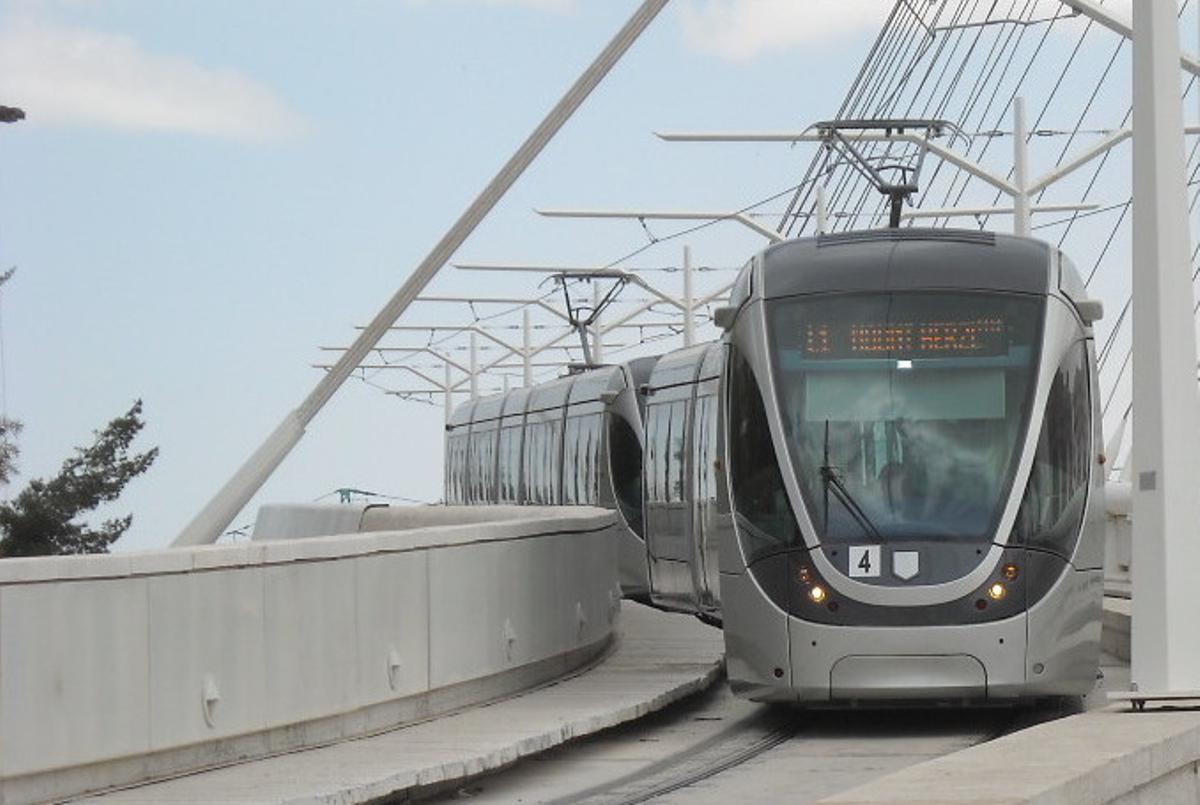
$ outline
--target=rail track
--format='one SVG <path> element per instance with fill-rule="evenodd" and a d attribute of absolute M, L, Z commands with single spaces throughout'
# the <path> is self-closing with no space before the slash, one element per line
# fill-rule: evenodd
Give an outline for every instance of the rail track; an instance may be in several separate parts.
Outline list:
<path fill-rule="evenodd" d="M 544 803 L 548 805 L 633 805 L 640 803 L 703 805 L 755 798 L 760 801 L 811 802 L 928 759 L 959 750 L 1061 714 L 1053 710 L 1010 710 L 914 709 L 891 711 L 808 711 L 759 705 L 735 699 L 723 685 L 637 723 L 519 762 L 505 771 L 476 778 L 428 801 L 442 803 Z"/>

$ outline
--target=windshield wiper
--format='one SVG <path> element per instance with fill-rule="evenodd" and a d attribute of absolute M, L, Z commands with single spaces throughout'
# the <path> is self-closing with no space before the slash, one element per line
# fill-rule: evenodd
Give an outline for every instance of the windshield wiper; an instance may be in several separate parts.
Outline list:
<path fill-rule="evenodd" d="M 833 494 L 863 531 L 882 542 L 883 537 L 866 513 L 853 497 L 840 476 L 839 470 L 830 464 L 829 447 L 829 419 L 825 420 L 823 463 L 819 468 L 825 491 L 825 531 L 828 532 L 829 524 L 829 493 Z"/>

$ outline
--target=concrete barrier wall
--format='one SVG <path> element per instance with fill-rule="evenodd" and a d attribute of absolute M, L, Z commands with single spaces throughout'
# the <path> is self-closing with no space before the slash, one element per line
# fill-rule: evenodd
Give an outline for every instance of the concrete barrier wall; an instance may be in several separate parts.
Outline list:
<path fill-rule="evenodd" d="M 252 534 L 254 541 L 304 538 L 360 532 L 402 530 L 527 519 L 531 517 L 568 516 L 578 507 L 536 507 L 507 505 L 421 506 L 394 506 L 364 503 L 334 505 L 310 504 L 273 504 L 260 507 Z"/>
<path fill-rule="evenodd" d="M 452 512 L 439 513 L 443 525 L 325 537 L 102 556 L 0 561 L 0 803 L 37 801 L 359 735 L 515 691 L 586 662 L 605 649 L 619 604 L 613 514 L 597 509 L 540 510 L 524 507 L 521 519 L 451 526 Z M 343 514 L 318 511 L 316 518 L 335 521 Z"/>

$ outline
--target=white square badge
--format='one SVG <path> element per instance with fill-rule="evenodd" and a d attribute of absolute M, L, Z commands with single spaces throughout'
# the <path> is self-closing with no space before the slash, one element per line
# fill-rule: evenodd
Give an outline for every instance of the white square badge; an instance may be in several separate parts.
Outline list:
<path fill-rule="evenodd" d="M 869 546 L 850 546 L 848 555 L 849 563 L 849 576 L 853 578 L 874 577 L 879 577 L 881 572 L 881 548 L 877 545 Z"/>

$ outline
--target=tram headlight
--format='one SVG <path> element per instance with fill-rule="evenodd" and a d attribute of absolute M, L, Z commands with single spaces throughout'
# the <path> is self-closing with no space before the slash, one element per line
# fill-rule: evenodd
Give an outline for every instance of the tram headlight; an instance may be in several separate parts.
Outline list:
<path fill-rule="evenodd" d="M 1003 566 L 1002 570 L 1002 574 L 1005 579 L 1009 581 L 1013 581 L 1016 580 L 1019 574 L 1019 567 L 1013 563 L 1008 563 Z"/>
<path fill-rule="evenodd" d="M 797 577 L 800 582 L 804 584 L 811 584 L 814 579 L 813 569 L 808 565 L 800 565 L 797 571 Z"/>
<path fill-rule="evenodd" d="M 1006 586 L 1001 582 L 996 582 L 987 588 L 987 594 L 992 600 L 999 601 L 1003 599 L 1006 596 L 1007 592 Z"/>
<path fill-rule="evenodd" d="M 823 587 L 819 585 L 815 585 L 809 589 L 808 594 L 810 599 L 815 603 L 819 604 L 825 601 L 827 594 Z"/>

